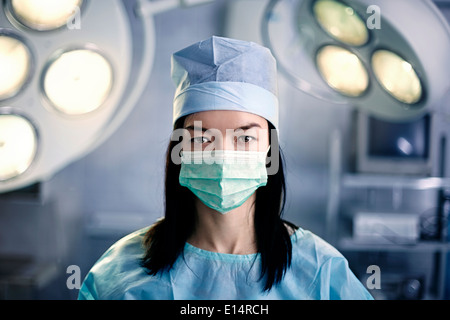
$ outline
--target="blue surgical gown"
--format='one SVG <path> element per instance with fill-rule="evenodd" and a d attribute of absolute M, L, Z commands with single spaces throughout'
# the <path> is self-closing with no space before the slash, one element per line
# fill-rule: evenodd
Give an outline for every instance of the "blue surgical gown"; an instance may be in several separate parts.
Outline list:
<path fill-rule="evenodd" d="M 281 282 L 273 287 L 268 293 L 263 291 L 264 280 L 260 280 L 260 257 L 259 253 L 244 255 L 228 254 L 206 251 L 185 243 L 184 255 L 180 255 L 171 269 L 156 276 L 149 275 L 139 263 L 144 254 L 142 240 L 148 228 L 143 228 L 121 239 L 105 252 L 88 273 L 79 292 L 79 299 L 162 299 L 166 300 L 177 299 L 224 299 L 228 300 L 239 299 L 352 299 L 360 300 L 373 298 L 348 267 L 347 261 L 337 250 L 313 233 L 300 228 L 291 236 L 292 244 L 292 263 Z"/>

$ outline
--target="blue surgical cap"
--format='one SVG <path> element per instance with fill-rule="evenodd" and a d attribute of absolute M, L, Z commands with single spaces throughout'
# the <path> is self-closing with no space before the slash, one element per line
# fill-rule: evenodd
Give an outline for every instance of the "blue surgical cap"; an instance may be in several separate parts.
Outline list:
<path fill-rule="evenodd" d="M 228 110 L 249 112 L 261 116 L 270 122 L 274 127 L 278 129 L 278 110 L 276 62 L 269 49 L 252 42 L 214 36 L 206 40 L 199 42 L 173 54 L 172 59 L 172 78 L 176 86 L 176 91 L 173 106 L 173 125 L 181 117 L 197 112 L 215 110 Z"/>

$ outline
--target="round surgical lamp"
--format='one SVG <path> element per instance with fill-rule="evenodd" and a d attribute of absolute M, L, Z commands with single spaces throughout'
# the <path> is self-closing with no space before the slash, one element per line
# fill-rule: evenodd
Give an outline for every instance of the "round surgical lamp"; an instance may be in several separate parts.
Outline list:
<path fill-rule="evenodd" d="M 85 114 L 95 110 L 101 106 L 110 94 L 113 82 L 113 70 L 111 65 L 101 53 L 88 49 L 77 49 L 61 53 L 54 61 L 51 61 L 42 76 L 42 90 L 49 103 L 56 109 L 61 112 L 68 115 L 76 115 Z"/>
<path fill-rule="evenodd" d="M 277 60 L 281 73 L 298 89 L 317 98 L 336 104 L 352 105 L 379 118 L 394 121 L 405 121 L 420 117 L 426 113 L 438 110 L 442 97 L 450 87 L 450 78 L 448 74 L 450 67 L 450 29 L 448 23 L 431 0 L 416 0 L 412 6 L 409 0 L 271 0 L 267 5 L 262 25 L 262 37 L 265 44 L 270 47 Z"/>
<path fill-rule="evenodd" d="M 15 35 L 11 33 L 3 31 L 0 34 L 0 101 L 11 97 L 17 94 L 24 86 L 31 73 L 31 54 L 25 43 Z"/>
<path fill-rule="evenodd" d="M 414 104 L 420 101 L 423 93 L 422 85 L 420 80 L 412 65 L 408 62 L 396 54 L 388 50 L 378 50 L 373 53 L 371 62 L 374 73 L 380 85 L 390 94 L 396 99 L 407 104 Z"/>
<path fill-rule="evenodd" d="M 352 46 L 360 46 L 366 44 L 369 38 L 369 33 L 365 23 L 361 17 L 355 13 L 353 8 L 341 2 L 330 0 L 322 0 L 314 2 L 312 9 L 313 9 L 313 13 L 317 21 L 324 30 L 332 37 L 342 42 Z"/>
<path fill-rule="evenodd" d="M 8 1 L 9 11 L 15 18 L 23 24 L 33 29 L 41 31 L 57 29 L 65 25 L 74 13 L 74 9 L 81 7 L 83 0 L 42 0 L 38 1 L 32 0 L 13 0 Z"/>
<path fill-rule="evenodd" d="M 317 67 L 322 76 L 329 86 L 343 94 L 352 97 L 357 97 L 362 95 L 367 90 L 369 83 L 369 76 L 367 71 L 359 58 L 355 54 L 348 50 L 338 46 L 328 45 L 320 49 L 317 54 Z"/>
<path fill-rule="evenodd" d="M 31 166 L 36 154 L 38 141 L 36 129 L 29 120 L 20 115 L 15 114 L 11 114 L 4 112 L 6 113 L 0 113 L 0 181 L 6 181 L 24 173 Z"/>
<path fill-rule="evenodd" d="M 0 193 L 20 188 L 47 179 L 63 167 L 87 154 L 108 138 L 121 125 L 133 108 L 148 82 L 152 67 L 154 52 L 154 31 L 153 18 L 150 14 L 144 17 L 139 12 L 140 1 L 100 0 L 5 0 L 0 15 Z"/>

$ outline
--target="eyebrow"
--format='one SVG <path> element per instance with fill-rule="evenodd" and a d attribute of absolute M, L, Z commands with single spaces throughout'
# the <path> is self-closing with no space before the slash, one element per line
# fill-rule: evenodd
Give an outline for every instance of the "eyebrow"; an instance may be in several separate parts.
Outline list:
<path fill-rule="evenodd" d="M 261 126 L 259 124 L 255 123 L 249 123 L 249 124 L 236 128 L 233 130 L 238 130 L 240 129 L 245 131 L 246 130 L 250 129 L 254 127 L 258 127 L 261 128 Z M 191 126 L 188 126 L 184 129 L 193 130 L 197 130 L 202 129 L 200 130 L 204 132 L 210 129 L 207 128 L 201 127 L 196 127 L 193 125 L 189 125 Z"/>

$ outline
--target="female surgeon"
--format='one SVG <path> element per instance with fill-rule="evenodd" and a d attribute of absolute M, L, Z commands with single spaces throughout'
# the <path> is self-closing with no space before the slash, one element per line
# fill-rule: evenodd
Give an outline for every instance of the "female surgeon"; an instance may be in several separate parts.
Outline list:
<path fill-rule="evenodd" d="M 346 260 L 337 250 L 314 234 L 281 219 L 285 198 L 285 182 L 281 155 L 278 145 L 278 112 L 276 62 L 268 49 L 254 43 L 219 37 L 212 37 L 175 53 L 172 57 L 172 77 L 177 87 L 173 105 L 173 118 L 174 132 L 167 152 L 165 186 L 165 216 L 153 225 L 126 236 L 108 249 L 87 274 L 79 293 L 79 299 L 373 299 L 349 268 Z"/>

